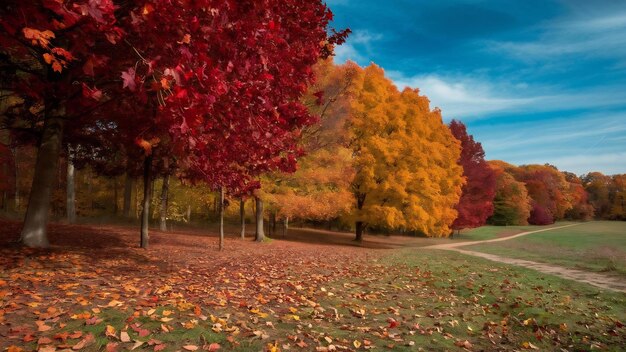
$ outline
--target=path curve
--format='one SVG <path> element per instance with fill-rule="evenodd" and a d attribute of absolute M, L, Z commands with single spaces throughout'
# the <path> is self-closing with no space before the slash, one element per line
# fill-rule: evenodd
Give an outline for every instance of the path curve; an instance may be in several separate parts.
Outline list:
<path fill-rule="evenodd" d="M 524 232 L 516 235 L 507 237 L 481 241 L 470 241 L 429 246 L 422 248 L 431 249 L 450 250 L 464 254 L 482 258 L 501 263 L 509 264 L 532 269 L 547 274 L 549 274 L 606 289 L 614 291 L 626 293 L 626 282 L 617 277 L 604 274 L 572 269 L 550 264 L 536 262 L 527 260 L 504 257 L 492 254 L 485 253 L 461 249 L 458 247 L 487 243 L 504 241 L 519 237 L 541 232 L 563 228 L 580 225 L 581 224 L 572 224 L 563 226 L 549 228 L 533 231 Z"/>

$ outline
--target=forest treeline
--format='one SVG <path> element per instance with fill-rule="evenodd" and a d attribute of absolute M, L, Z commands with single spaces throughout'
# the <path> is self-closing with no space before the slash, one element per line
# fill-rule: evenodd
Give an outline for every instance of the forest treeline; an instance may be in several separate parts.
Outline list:
<path fill-rule="evenodd" d="M 489 224 L 501 225 L 548 224 L 558 220 L 625 219 L 626 175 L 607 176 L 596 172 L 578 176 L 549 165 L 512 165 L 502 161 L 486 161 L 483 149 L 459 120 L 445 124 L 440 110 L 416 89 L 399 90 L 379 66 L 360 67 L 354 63 L 335 64 L 331 58 L 334 46 L 343 42 L 349 31 L 337 32 L 328 28 L 333 13 L 320 1 L 291 0 L 289 7 L 278 1 L 214 1 L 210 10 L 201 1 L 182 8 L 165 1 L 131 1 L 119 8 L 111 2 L 69 1 L 74 6 L 62 6 L 55 2 L 11 0 L 1 8 L 3 21 L 0 33 L 2 76 L 0 151 L 2 209 L 26 215 L 21 241 L 30 247 L 48 247 L 45 227 L 49 212 L 75 223 L 77 217 L 116 215 L 141 218 L 141 247 L 148 247 L 148 222 L 155 217 L 164 231 L 168 220 L 185 222 L 218 214 L 222 246 L 224 216 L 241 219 L 242 227 L 253 208 L 258 241 L 264 239 L 263 219 L 287 227 L 290 221 L 323 223 L 354 231 L 358 241 L 367 230 L 447 237 L 454 231 Z M 18 13 L 31 13 L 25 22 Z"/>

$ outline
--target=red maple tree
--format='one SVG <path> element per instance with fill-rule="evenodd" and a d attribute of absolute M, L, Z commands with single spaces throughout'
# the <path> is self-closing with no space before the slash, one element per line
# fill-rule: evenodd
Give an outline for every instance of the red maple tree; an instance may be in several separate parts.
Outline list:
<path fill-rule="evenodd" d="M 462 195 L 456 207 L 458 215 L 451 228 L 455 230 L 460 230 L 464 228 L 473 228 L 481 226 L 485 224 L 487 219 L 493 214 L 494 208 L 493 202 L 496 192 L 496 174 L 484 159 L 485 153 L 480 143 L 475 141 L 472 135 L 468 135 L 466 126 L 460 121 L 452 120 L 449 125 L 451 131 L 455 138 L 461 142 L 462 151 L 459 163 L 463 168 L 463 175 L 466 179 L 466 182 L 462 189 Z"/>

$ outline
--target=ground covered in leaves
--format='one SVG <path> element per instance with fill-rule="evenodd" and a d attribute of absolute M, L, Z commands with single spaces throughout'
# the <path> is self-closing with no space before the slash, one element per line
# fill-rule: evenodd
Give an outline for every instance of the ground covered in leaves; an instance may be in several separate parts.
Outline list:
<path fill-rule="evenodd" d="M 281 351 L 383 350 L 470 351 L 551 350 L 577 351 L 597 349 L 618 351 L 626 345 L 626 294 L 608 292 L 585 285 L 454 253 L 416 248 L 400 249 L 376 249 L 275 240 L 264 243 L 227 239 L 225 252 L 216 251 L 216 238 L 198 233 L 153 233 L 149 251 L 135 249 L 138 236 L 135 229 L 116 227 L 99 227 L 55 225 L 51 227 L 52 250 L 36 251 L 19 248 L 8 243 L 19 234 L 20 223 L 0 221 L 0 351 L 16 352 L 21 350 L 122 351 L 194 351 L 198 350 Z"/>

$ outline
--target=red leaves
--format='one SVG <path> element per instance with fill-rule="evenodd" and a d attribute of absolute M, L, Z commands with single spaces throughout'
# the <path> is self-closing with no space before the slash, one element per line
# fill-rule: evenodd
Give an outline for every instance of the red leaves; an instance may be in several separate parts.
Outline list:
<path fill-rule="evenodd" d="M 388 318 L 387 321 L 389 324 L 388 328 L 395 328 L 399 326 L 401 324 L 398 321 L 393 318 Z"/>
<path fill-rule="evenodd" d="M 453 229 L 473 228 L 481 226 L 485 224 L 488 217 L 492 215 L 494 210 L 493 202 L 496 192 L 496 175 L 489 165 L 484 159 L 484 151 L 480 143 L 476 142 L 471 135 L 468 135 L 465 125 L 461 122 L 452 119 L 449 126 L 451 131 L 455 138 L 461 142 L 461 156 L 459 163 L 463 168 L 463 175 L 466 179 L 466 183 L 462 189 L 462 193 L 459 203 L 456 207 L 458 215 L 452 226 Z"/>
<path fill-rule="evenodd" d="M 82 93 L 84 97 L 94 99 L 92 100 L 98 101 L 102 100 L 103 96 L 103 92 L 100 90 L 96 88 L 92 88 L 88 87 L 84 82 L 82 85 Z"/>
<path fill-rule="evenodd" d="M 123 88 L 127 88 L 131 91 L 135 91 L 136 89 L 136 73 L 134 67 L 129 67 L 128 70 L 121 73 L 121 77 L 123 81 Z"/>

